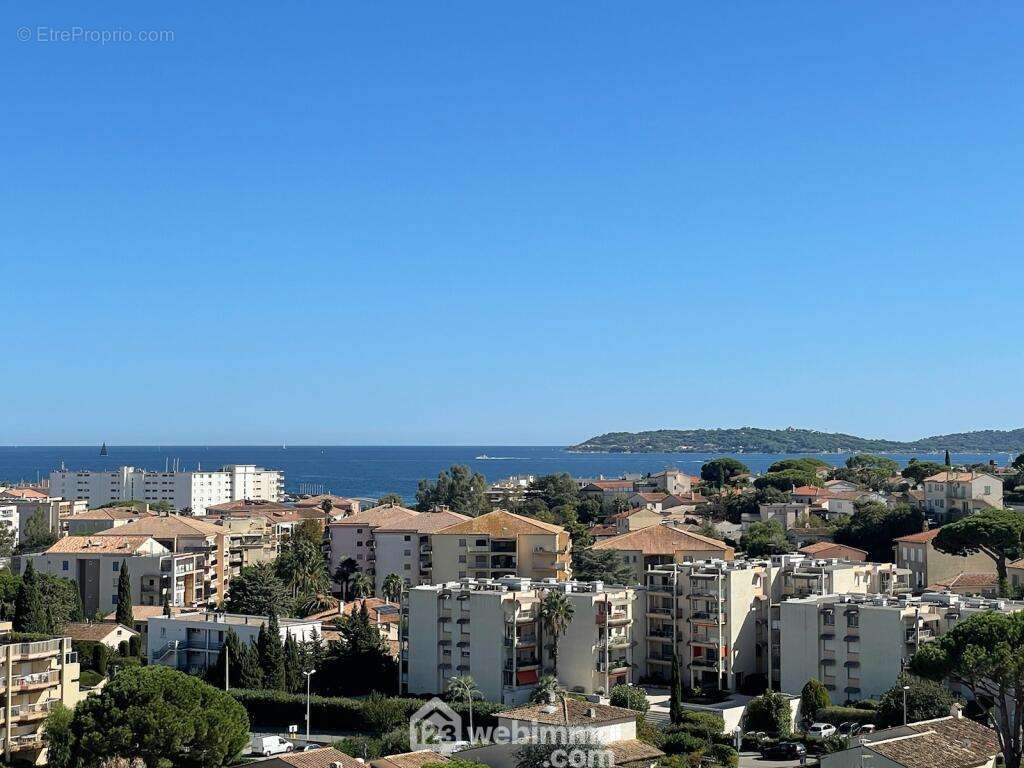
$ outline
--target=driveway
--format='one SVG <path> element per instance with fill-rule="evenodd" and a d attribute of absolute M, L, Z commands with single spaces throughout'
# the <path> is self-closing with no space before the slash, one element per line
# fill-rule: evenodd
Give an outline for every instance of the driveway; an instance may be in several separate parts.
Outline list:
<path fill-rule="evenodd" d="M 818 760 L 812 757 L 808 757 L 806 763 L 802 763 L 798 760 L 794 761 L 788 761 L 766 760 L 761 758 L 759 753 L 755 752 L 741 752 L 739 758 L 739 768 L 792 768 L 803 765 L 814 766 L 818 765 Z"/>

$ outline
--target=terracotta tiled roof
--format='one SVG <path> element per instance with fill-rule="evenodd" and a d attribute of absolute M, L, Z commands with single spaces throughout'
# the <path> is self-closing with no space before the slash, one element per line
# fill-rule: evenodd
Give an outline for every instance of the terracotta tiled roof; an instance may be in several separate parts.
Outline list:
<path fill-rule="evenodd" d="M 967 471 L 944 471 L 925 478 L 925 482 L 969 482 L 975 479 L 985 476 L 996 478 L 988 473 L 973 472 Z"/>
<path fill-rule="evenodd" d="M 618 531 L 616 527 L 612 525 L 596 524 L 587 529 L 590 534 L 595 537 L 600 536 L 612 536 L 617 535 Z"/>
<path fill-rule="evenodd" d="M 810 544 L 800 548 L 797 552 L 825 559 L 845 559 L 855 561 L 866 561 L 869 552 L 857 548 L 832 542 L 823 541 Z"/>
<path fill-rule="evenodd" d="M 604 490 L 632 490 L 633 486 L 633 480 L 596 480 L 589 483 L 585 487 L 595 487 Z"/>
<path fill-rule="evenodd" d="M 496 537 L 505 537 L 519 535 L 554 533 L 564 533 L 564 527 L 540 521 L 529 517 L 518 515 L 499 509 L 440 530 L 436 533 L 445 535 L 468 534 L 480 533 Z"/>
<path fill-rule="evenodd" d="M 289 505 L 273 502 L 258 500 L 240 500 L 236 501 L 226 502 L 206 507 L 208 516 L 225 513 L 248 513 L 252 512 L 267 513 L 274 511 L 294 512 L 295 508 Z"/>
<path fill-rule="evenodd" d="M 88 536 L 67 536 L 60 539 L 46 550 L 46 554 L 61 553 L 119 553 L 129 555 L 136 553 L 147 542 L 153 538 L 147 535 L 109 535 L 93 534 Z M 166 549 L 158 545 L 161 552 L 166 552 Z"/>
<path fill-rule="evenodd" d="M 344 605 L 342 611 L 343 615 L 350 615 L 355 611 L 361 610 L 362 605 L 365 601 L 370 621 L 376 623 L 398 623 L 400 619 L 400 607 L 397 603 L 393 603 L 377 598 L 367 598 L 363 600 L 354 600 Z"/>
<path fill-rule="evenodd" d="M 906 768 L 976 768 L 987 763 L 1000 752 L 995 732 L 967 718 L 946 717 L 940 719 L 910 724 L 903 728 L 890 729 L 893 738 L 885 739 L 886 731 L 877 732 L 866 745 L 868 749 Z"/>
<path fill-rule="evenodd" d="M 4 489 L 0 495 L 17 498 L 26 499 L 32 499 L 36 500 L 49 498 L 47 494 L 36 489 L 28 488 L 9 487 Z"/>
<path fill-rule="evenodd" d="M 830 490 L 830 489 L 817 486 L 802 486 L 792 489 L 792 495 L 801 496 L 829 497 L 836 493 Z"/>
<path fill-rule="evenodd" d="M 551 704 L 537 704 L 499 712 L 496 716 L 523 721 L 534 721 L 542 724 L 572 726 L 613 722 L 626 720 L 635 721 L 637 715 L 634 710 L 572 699 L 566 699 L 564 711 L 561 701 Z M 568 723 L 565 718 L 565 710 L 568 712 Z"/>
<path fill-rule="evenodd" d="M 420 768 L 424 765 L 449 762 L 449 758 L 429 750 L 418 751 L 391 755 L 370 761 L 371 768 Z"/>
<path fill-rule="evenodd" d="M 335 508 L 341 508 L 359 503 L 356 500 L 331 494 L 322 494 L 299 500 L 295 502 L 295 507 L 299 508 L 310 507 L 315 507 L 319 508 L 324 500 L 330 499 Z"/>
<path fill-rule="evenodd" d="M 734 550 L 723 542 L 691 531 L 685 531 L 666 525 L 655 525 L 597 542 L 593 545 L 593 549 L 638 550 L 645 555 L 671 555 L 679 551 L 722 551 L 728 558 L 734 554 Z"/>
<path fill-rule="evenodd" d="M 365 768 L 365 764 L 331 746 L 300 752 L 280 754 L 263 760 L 247 763 L 253 766 L 262 766 L 266 768 L 275 768 L 279 766 L 291 766 L 295 768 L 329 768 L 336 763 L 340 763 L 343 768 Z"/>
<path fill-rule="evenodd" d="M 181 536 L 186 537 L 220 535 L 224 534 L 224 529 L 206 521 L 192 517 L 177 515 L 160 516 L 154 515 L 132 520 L 119 527 L 96 533 L 96 536 L 141 534 L 155 538 L 164 538 L 172 536 Z"/>
<path fill-rule="evenodd" d="M 648 502 L 660 502 L 667 498 L 669 494 L 661 492 L 641 492 L 633 495 L 639 496 Z"/>
<path fill-rule="evenodd" d="M 914 543 L 922 543 L 932 541 L 938 534 L 940 528 L 935 528 L 929 530 L 896 538 L 895 541 Z"/>
<path fill-rule="evenodd" d="M 132 605 L 133 621 L 140 622 L 145 621 L 152 617 L 164 616 L 164 606 Z M 183 609 L 179 606 L 171 606 L 171 612 L 172 616 L 180 614 Z M 107 621 L 114 621 L 116 618 L 116 611 L 112 611 L 103 618 Z"/>
<path fill-rule="evenodd" d="M 967 588 L 988 588 L 993 589 L 998 587 L 998 575 L 995 573 L 976 573 L 964 572 L 944 581 L 938 582 L 928 587 L 929 590 L 940 591 L 945 589 L 952 590 Z"/>
<path fill-rule="evenodd" d="M 100 622 L 73 622 L 65 625 L 63 633 L 74 640 L 83 641 L 100 642 L 120 627 L 125 632 L 129 635 L 139 634 L 134 630 L 119 624 L 115 621 L 102 621 Z"/>
<path fill-rule="evenodd" d="M 606 745 L 612 754 L 613 761 L 616 766 L 621 766 L 640 761 L 649 762 L 661 758 L 666 754 L 655 747 L 637 739 L 631 739 L 612 742 Z"/>
<path fill-rule="evenodd" d="M 376 532 L 402 532 L 429 533 L 472 519 L 468 516 L 453 512 L 449 510 L 441 510 L 404 517 L 392 522 L 378 527 Z"/>
<path fill-rule="evenodd" d="M 344 526 L 361 525 L 371 527 L 389 525 L 420 514 L 418 511 L 395 505 L 382 505 L 363 510 L 358 513 L 331 523 L 330 526 Z"/>
<path fill-rule="evenodd" d="M 153 513 L 143 512 L 139 507 L 129 506 L 112 507 L 100 508 L 88 510 L 81 513 L 65 516 L 64 520 L 128 520 L 139 517 L 149 516 Z"/>

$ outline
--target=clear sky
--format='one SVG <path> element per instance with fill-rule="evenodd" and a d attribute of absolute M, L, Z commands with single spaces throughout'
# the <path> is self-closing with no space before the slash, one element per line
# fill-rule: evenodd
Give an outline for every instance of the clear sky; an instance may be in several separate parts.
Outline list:
<path fill-rule="evenodd" d="M 874 3 L 371 2 L 46 2 L 6 3 L 0 15 L 0 232 L 1 443 L 564 444 L 610 430 L 710 426 L 797 426 L 895 438 L 1022 425 L 1024 266 L 1024 4 Z M 172 32 L 174 41 L 144 43 L 54 39 L 142 31 Z"/>

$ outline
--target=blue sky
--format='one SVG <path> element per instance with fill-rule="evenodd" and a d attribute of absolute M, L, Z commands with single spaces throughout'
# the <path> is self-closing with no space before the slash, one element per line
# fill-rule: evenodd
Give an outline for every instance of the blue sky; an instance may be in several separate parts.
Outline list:
<path fill-rule="evenodd" d="M 708 426 L 799 426 L 900 439 L 968 429 L 1021 427 L 1019 399 L 1024 360 L 1019 328 L 1024 287 L 1023 6 L 916 3 L 721 3 L 517 2 L 156 3 L 7 3 L 1 16 L 0 213 L 4 294 L 0 342 L 9 363 L 0 379 L 0 443 L 562 444 L 609 430 Z M 174 42 L 58 42 L 49 38 L 78 26 L 88 30 L 170 30 Z"/>

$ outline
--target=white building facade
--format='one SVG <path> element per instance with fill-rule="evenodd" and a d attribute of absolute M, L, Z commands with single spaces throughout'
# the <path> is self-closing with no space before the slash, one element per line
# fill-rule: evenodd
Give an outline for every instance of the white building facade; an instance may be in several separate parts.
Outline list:
<path fill-rule="evenodd" d="M 227 465 L 217 471 L 174 471 L 152 472 L 144 469 L 127 466 L 112 471 L 62 470 L 51 472 L 49 482 L 52 495 L 72 500 L 84 500 L 92 508 L 115 502 L 132 500 L 154 502 L 167 501 L 177 510 L 191 509 L 195 515 L 204 515 L 208 506 L 247 499 L 261 499 L 275 502 L 280 500 L 283 492 L 283 472 L 249 465 Z"/>

